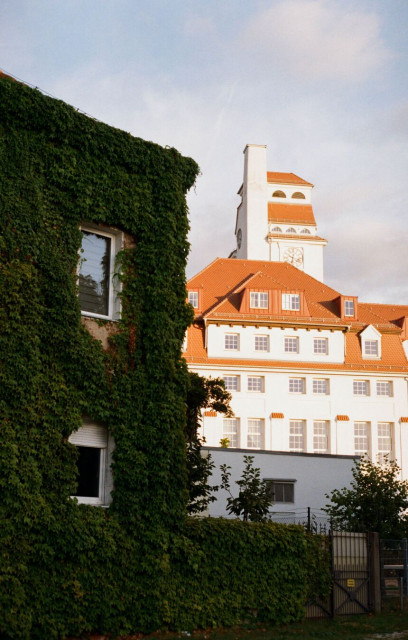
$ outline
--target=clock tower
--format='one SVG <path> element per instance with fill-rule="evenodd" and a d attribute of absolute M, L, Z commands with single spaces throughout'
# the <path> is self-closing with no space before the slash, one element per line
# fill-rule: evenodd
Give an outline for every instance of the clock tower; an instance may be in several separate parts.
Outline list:
<path fill-rule="evenodd" d="M 256 145 L 247 145 L 244 151 L 244 181 L 238 193 L 241 197 L 241 202 L 238 207 L 235 232 L 237 247 L 233 254 L 235 258 L 287 262 L 323 282 L 323 249 L 328 241 L 318 236 L 316 223 L 311 202 L 311 193 L 313 185 L 292 173 L 270 172 L 266 171 L 266 146 Z"/>

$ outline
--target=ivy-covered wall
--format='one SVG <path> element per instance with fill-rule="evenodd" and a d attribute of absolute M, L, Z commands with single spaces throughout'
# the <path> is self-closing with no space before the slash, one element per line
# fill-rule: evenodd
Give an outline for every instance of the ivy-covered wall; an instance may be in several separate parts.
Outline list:
<path fill-rule="evenodd" d="M 185 301 L 185 266 L 188 250 L 186 192 L 194 183 L 198 170 L 197 164 L 171 148 L 164 149 L 86 117 L 65 104 L 3 76 L 0 81 L 0 451 L 1 523 L 0 636 L 5 637 L 49 637 L 63 633 L 67 617 L 63 599 L 78 601 L 83 590 L 80 565 L 81 545 L 93 547 L 92 584 L 114 547 L 109 544 L 127 540 L 138 563 L 139 581 L 145 592 L 141 627 L 147 619 L 152 629 L 160 623 L 160 580 L 169 542 L 169 532 L 177 532 L 183 521 L 186 500 L 184 438 L 186 368 L 180 357 L 183 335 L 191 317 Z M 134 237 L 136 247 L 122 254 L 122 316 L 108 352 L 82 326 L 77 291 L 76 275 L 82 221 L 115 226 Z M 115 489 L 109 512 L 78 505 L 70 499 L 76 483 L 76 449 L 67 441 L 70 434 L 80 427 L 83 415 L 106 425 L 116 442 L 113 466 Z M 59 610 L 65 611 L 58 625 L 55 621 Z"/>

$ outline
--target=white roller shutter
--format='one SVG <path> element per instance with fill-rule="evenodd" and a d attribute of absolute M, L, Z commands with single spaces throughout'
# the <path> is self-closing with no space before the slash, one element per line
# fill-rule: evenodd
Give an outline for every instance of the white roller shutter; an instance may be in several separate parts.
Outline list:
<path fill-rule="evenodd" d="M 93 424 L 84 424 L 78 431 L 73 433 L 69 438 L 69 442 L 77 446 L 82 446 L 100 448 L 106 448 L 108 443 L 108 433 L 106 427 Z"/>

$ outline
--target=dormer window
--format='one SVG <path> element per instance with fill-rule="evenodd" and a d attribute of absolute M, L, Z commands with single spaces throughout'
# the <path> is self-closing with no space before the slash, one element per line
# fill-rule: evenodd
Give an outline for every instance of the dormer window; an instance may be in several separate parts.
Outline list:
<path fill-rule="evenodd" d="M 378 340 L 367 340 L 365 341 L 364 342 L 364 355 L 369 356 L 377 357 L 378 355 Z"/>
<path fill-rule="evenodd" d="M 276 190 L 272 195 L 272 197 L 286 198 L 286 194 L 281 190 Z"/>
<path fill-rule="evenodd" d="M 291 199 L 305 199 L 305 195 L 301 192 L 297 191 L 298 192 L 294 192 L 291 197 L 293 198 Z"/>
<path fill-rule="evenodd" d="M 296 231 L 293 227 L 289 227 L 291 228 L 286 229 L 286 233 L 295 234 L 296 232 Z"/>
<path fill-rule="evenodd" d="M 268 307 L 268 293 L 266 292 L 255 292 L 251 291 L 250 294 L 250 308 L 254 308 L 267 309 Z"/>
<path fill-rule="evenodd" d="M 189 291 L 188 294 L 188 301 L 194 309 L 198 309 L 199 303 L 199 295 L 198 291 Z"/>
<path fill-rule="evenodd" d="M 275 226 L 272 230 L 271 228 L 271 232 L 282 233 L 282 229 L 278 226 Z"/>
<path fill-rule="evenodd" d="M 302 234 L 309 234 L 311 233 L 309 229 L 305 228 L 304 228 L 299 232 Z"/>
<path fill-rule="evenodd" d="M 354 317 L 354 300 L 347 300 L 347 298 L 344 302 L 344 315 L 348 317 Z"/>
<path fill-rule="evenodd" d="M 299 311 L 300 309 L 300 295 L 298 294 L 282 294 L 282 310 Z"/>

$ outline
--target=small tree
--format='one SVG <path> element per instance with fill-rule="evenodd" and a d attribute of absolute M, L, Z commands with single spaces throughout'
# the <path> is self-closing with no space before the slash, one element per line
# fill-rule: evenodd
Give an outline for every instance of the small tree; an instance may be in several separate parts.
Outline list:
<path fill-rule="evenodd" d="M 231 395 L 226 389 L 223 379 L 207 379 L 193 372 L 189 372 L 189 384 L 186 403 L 187 407 L 187 416 L 185 433 L 186 441 L 187 469 L 187 483 L 189 498 L 187 509 L 189 514 L 199 513 L 205 510 L 216 498 L 211 493 L 219 488 L 208 484 L 208 480 L 212 473 L 214 464 L 210 454 L 204 458 L 201 454 L 201 448 L 205 440 L 199 437 L 198 432 L 201 422 L 201 413 L 203 409 L 211 409 L 227 416 L 233 415 L 230 405 Z"/>
<path fill-rule="evenodd" d="M 227 509 L 228 513 L 237 515 L 238 517 L 242 515 L 244 521 L 248 520 L 257 522 L 266 520 L 267 515 L 270 507 L 273 503 L 272 497 L 265 481 L 260 479 L 260 468 L 253 468 L 253 463 L 254 457 L 245 455 L 244 458 L 245 467 L 241 477 L 236 483 L 239 487 L 239 492 L 238 497 L 234 498 L 231 492 L 230 481 L 231 473 L 230 471 L 231 467 L 224 464 L 220 466 L 222 481 L 221 488 L 227 491 L 230 497 L 227 500 Z"/>
<path fill-rule="evenodd" d="M 368 531 L 377 531 L 382 538 L 401 538 L 407 534 L 407 517 L 404 512 L 408 509 L 408 481 L 400 481 L 400 469 L 395 461 L 387 461 L 382 467 L 364 458 L 356 462 L 352 471 L 353 479 L 350 489 L 335 490 L 325 496 L 331 500 L 331 504 L 327 504 L 325 510 L 333 520 L 334 524 L 351 531 L 363 532 Z"/>

